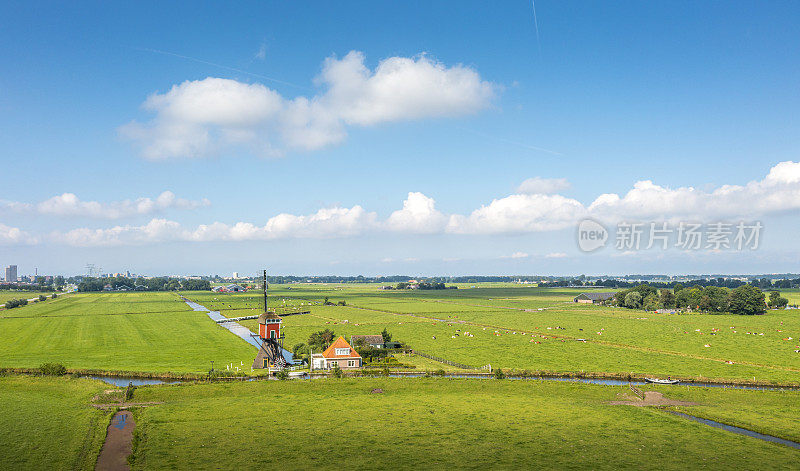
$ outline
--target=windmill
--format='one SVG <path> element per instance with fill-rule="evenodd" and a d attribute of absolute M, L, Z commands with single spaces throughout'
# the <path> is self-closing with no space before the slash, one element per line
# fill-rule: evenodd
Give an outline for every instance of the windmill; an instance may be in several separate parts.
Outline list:
<path fill-rule="evenodd" d="M 263 365 L 257 365 L 264 368 L 283 369 L 287 364 L 286 360 L 283 355 L 283 340 L 284 336 L 281 330 L 281 325 L 282 319 L 273 311 L 268 311 L 268 300 L 267 293 L 268 287 L 266 269 L 263 272 L 263 287 L 264 313 L 260 315 L 258 319 L 259 327 L 259 337 L 261 340 L 261 347 L 258 358 L 262 356 L 263 350 Z"/>

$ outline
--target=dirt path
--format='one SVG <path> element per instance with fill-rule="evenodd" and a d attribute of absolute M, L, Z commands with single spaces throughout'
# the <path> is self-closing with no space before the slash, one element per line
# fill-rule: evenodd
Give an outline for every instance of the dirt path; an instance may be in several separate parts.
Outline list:
<path fill-rule="evenodd" d="M 116 413 L 107 429 L 107 436 L 96 465 L 95 471 L 107 471 L 130 470 L 127 459 L 132 450 L 132 435 L 135 424 L 132 413 L 125 410 Z"/>

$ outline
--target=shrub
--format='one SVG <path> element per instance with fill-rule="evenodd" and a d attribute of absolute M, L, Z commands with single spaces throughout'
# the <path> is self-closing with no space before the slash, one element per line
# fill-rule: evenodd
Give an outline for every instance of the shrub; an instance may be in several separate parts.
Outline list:
<path fill-rule="evenodd" d="M 390 375 L 390 371 L 388 365 L 385 365 L 382 370 L 382 375 L 387 377 Z"/>
<path fill-rule="evenodd" d="M 66 368 L 63 364 L 57 363 L 45 363 L 40 365 L 39 369 L 43 375 L 62 376 L 66 374 Z"/>
<path fill-rule="evenodd" d="M 502 369 L 498 368 L 499 369 L 494 370 L 493 375 L 495 379 L 504 379 L 507 377 L 506 376 Z"/>
<path fill-rule="evenodd" d="M 438 376 L 445 376 L 445 372 L 443 368 L 442 370 L 441 368 L 433 372 L 433 375 Z"/>
<path fill-rule="evenodd" d="M 125 401 L 129 401 L 133 399 L 134 392 L 136 388 L 132 383 L 133 382 L 129 382 L 129 384 L 126 388 L 125 395 Z"/>
<path fill-rule="evenodd" d="M 38 299 L 41 303 L 41 301 L 45 301 L 47 300 L 47 296 L 42 294 L 38 296 Z"/>
<path fill-rule="evenodd" d="M 275 376 L 280 380 L 287 380 L 289 377 L 289 375 L 287 371 L 285 370 L 281 370 L 277 372 Z"/>
<path fill-rule="evenodd" d="M 11 309 L 22 306 L 27 305 L 27 300 L 25 299 L 11 299 L 5 302 L 5 308 L 7 309 Z"/>
<path fill-rule="evenodd" d="M 335 378 L 341 378 L 343 377 L 343 373 L 341 369 L 338 365 L 339 364 L 335 364 L 333 369 L 332 370 L 332 376 Z"/>

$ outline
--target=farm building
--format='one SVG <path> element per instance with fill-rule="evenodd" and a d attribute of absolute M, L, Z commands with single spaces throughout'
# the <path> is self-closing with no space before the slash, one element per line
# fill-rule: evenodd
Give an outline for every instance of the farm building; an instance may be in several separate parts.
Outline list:
<path fill-rule="evenodd" d="M 581 293 L 572 300 L 576 303 L 589 303 L 596 304 L 601 303 L 610 299 L 614 296 L 614 293 L 608 292 L 599 292 L 595 293 Z"/>
<path fill-rule="evenodd" d="M 223 293 L 244 292 L 248 290 L 240 285 L 235 284 L 230 284 L 224 287 L 220 286 L 212 288 L 213 292 Z"/>
<path fill-rule="evenodd" d="M 362 368 L 362 358 L 343 337 L 339 336 L 322 354 L 313 354 L 311 361 L 314 369 L 329 369 L 333 368 L 337 365 L 342 369 Z"/>
<path fill-rule="evenodd" d="M 352 335 L 350 340 L 351 345 L 359 345 L 370 346 L 374 348 L 384 348 L 384 341 L 382 335 Z"/>

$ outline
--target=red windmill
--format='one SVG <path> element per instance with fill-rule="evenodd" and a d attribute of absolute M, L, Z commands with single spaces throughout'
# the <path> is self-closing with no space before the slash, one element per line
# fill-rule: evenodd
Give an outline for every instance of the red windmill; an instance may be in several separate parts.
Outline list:
<path fill-rule="evenodd" d="M 260 315 L 258 319 L 259 327 L 259 337 L 261 340 L 261 347 L 255 363 L 253 367 L 260 368 L 268 368 L 283 369 L 287 363 L 282 353 L 282 349 L 283 336 L 280 329 L 282 320 L 274 311 L 269 311 L 267 307 L 267 288 L 268 290 L 266 270 L 263 271 L 264 300 L 264 313 Z"/>

